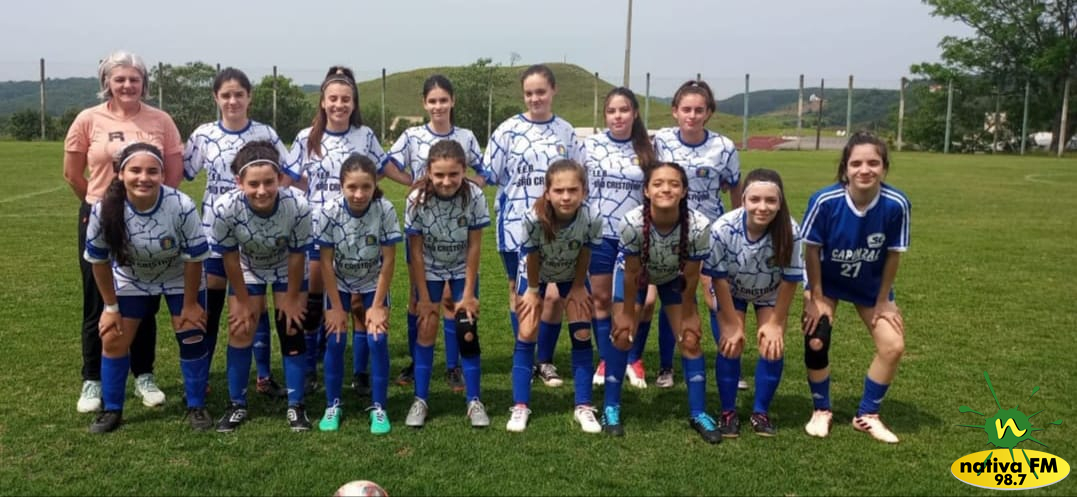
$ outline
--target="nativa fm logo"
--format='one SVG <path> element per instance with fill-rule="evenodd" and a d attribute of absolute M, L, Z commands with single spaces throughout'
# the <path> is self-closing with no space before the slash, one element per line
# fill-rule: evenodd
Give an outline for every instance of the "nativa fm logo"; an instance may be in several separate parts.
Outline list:
<path fill-rule="evenodd" d="M 984 425 L 958 425 L 966 427 L 983 429 L 987 434 L 989 443 L 997 449 L 969 454 L 958 459 L 950 467 L 955 477 L 968 484 L 983 488 L 1009 490 L 1040 488 L 1059 482 L 1070 473 L 1070 466 L 1064 459 L 1045 452 L 1019 449 L 1020 455 L 1015 457 L 1014 449 L 1020 442 L 1031 441 L 1045 447 L 1049 447 L 1033 436 L 1034 432 L 1046 430 L 1043 428 L 1033 428 L 1031 419 L 1043 411 L 1039 411 L 1027 416 L 1019 410 L 1019 405 L 1009 409 L 1003 409 L 994 390 L 987 372 L 983 372 L 985 380 L 999 410 L 994 416 L 987 416 L 966 406 L 959 406 L 960 413 L 975 413 L 985 418 Z M 1040 390 L 1036 386 L 1030 395 L 1029 400 Z M 1061 419 L 1048 424 L 1061 425 Z"/>

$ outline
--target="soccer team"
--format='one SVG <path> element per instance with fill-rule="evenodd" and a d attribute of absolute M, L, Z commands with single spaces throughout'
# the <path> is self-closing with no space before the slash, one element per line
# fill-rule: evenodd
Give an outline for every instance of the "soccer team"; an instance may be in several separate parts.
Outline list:
<path fill-rule="evenodd" d="M 165 402 L 153 375 L 156 311 L 164 295 L 179 348 L 188 421 L 195 430 L 234 431 L 247 420 L 251 362 L 255 362 L 257 392 L 288 400 L 287 421 L 293 431 L 312 430 L 305 394 L 317 392 L 319 362 L 327 405 L 317 424 L 320 431 L 338 431 L 344 414 L 345 353 L 349 336 L 353 345 L 351 386 L 367 404 L 370 433 L 388 434 L 390 294 L 397 245 L 403 240 L 409 275 L 407 326 L 409 363 L 394 380 L 415 389 L 405 426 L 425 425 L 439 323 L 444 331 L 446 379 L 453 391 L 463 392 L 468 421 L 477 428 L 491 424 L 481 397 L 478 270 L 484 229 L 492 223 L 483 186 L 495 186 L 496 244 L 508 279 L 510 320 L 515 341 L 511 372 L 513 402 L 505 428 L 512 433 L 527 429 L 534 378 L 553 388 L 564 383 L 553 361 L 563 322 L 568 320 L 575 420 L 584 432 L 624 436 L 621 405 L 622 384 L 646 387 L 642 355 L 659 301 L 657 387 L 674 385 L 673 351 L 679 348 L 692 428 L 708 443 L 739 436 L 737 397 L 749 304 L 756 309 L 758 351 L 750 428 L 763 437 L 778 433 L 768 408 L 782 377 L 788 311 L 801 283 L 804 289 L 804 356 L 814 411 L 805 429 L 810 436 L 828 437 L 832 423 L 828 350 L 837 301 L 852 302 L 875 343 L 876 353 L 864 379 L 864 393 L 852 426 L 885 443 L 899 442 L 878 416 L 904 350 L 904 323 L 893 292 L 901 254 L 908 248 L 910 205 L 906 195 L 884 182 L 890 166 L 886 144 L 870 133 L 855 133 L 841 153 L 836 182 L 811 195 L 802 224 L 793 221 L 781 177 L 770 169 L 755 169 L 742 177 L 734 142 L 704 127 L 716 109 L 712 92 L 704 81 L 687 81 L 675 93 L 671 110 L 678 125 L 647 136 L 633 92 L 615 87 L 604 100 L 607 130 L 581 141 L 570 124 L 553 113 L 557 79 L 546 65 L 530 66 L 520 78 L 526 110 L 497 126 L 483 153 L 472 133 L 453 124 L 453 84 L 442 76 L 430 76 L 421 91 L 429 123 L 408 129 L 386 154 L 369 127 L 363 125 L 354 75 L 347 67 L 331 66 L 320 89 L 318 113 L 287 150 L 273 129 L 248 117 L 252 86 L 244 73 L 232 68 L 221 70 L 212 84 L 221 119 L 201 126 L 183 143 L 169 115 L 144 103 L 147 70 L 138 55 L 115 51 L 98 67 L 103 103 L 79 113 L 65 140 L 64 175 L 80 201 L 80 259 L 83 277 L 83 387 L 77 410 L 96 413 L 90 432 L 111 432 L 122 423 L 128 370 L 135 374 L 135 394 L 149 407 Z M 209 375 L 226 301 L 228 407 L 216 420 L 206 409 Z M 721 407 L 716 419 L 706 409 L 707 373 L 699 298 L 706 303 L 717 349 L 714 371 Z M 400 228 L 397 209 L 377 185 L 383 176 L 409 187 Z M 176 186 L 204 170 L 207 178 L 201 211 Z M 283 386 L 271 375 L 271 326 L 283 358 Z M 594 404 L 593 386 L 603 385 L 602 408 Z"/>

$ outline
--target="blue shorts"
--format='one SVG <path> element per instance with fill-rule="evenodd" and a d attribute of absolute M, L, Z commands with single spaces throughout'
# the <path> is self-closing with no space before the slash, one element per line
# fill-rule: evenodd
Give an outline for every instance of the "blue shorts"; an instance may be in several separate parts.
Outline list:
<path fill-rule="evenodd" d="M 592 248 L 591 257 L 588 270 L 590 274 L 597 274 L 601 275 L 613 273 L 615 263 L 618 253 L 618 240 L 613 238 L 603 238 L 600 246 L 596 248 Z"/>
<path fill-rule="evenodd" d="M 573 284 L 572 280 L 567 282 L 559 282 L 555 283 L 560 298 L 566 298 Z M 528 282 L 526 275 L 520 274 L 517 283 L 517 294 L 521 296 L 525 294 L 528 286 Z M 548 286 L 548 283 L 541 283 L 539 286 L 539 295 L 544 298 L 546 295 L 546 290 Z M 589 281 L 585 281 L 585 285 L 590 294 L 590 286 Z"/>
<path fill-rule="evenodd" d="M 737 298 L 733 298 L 734 308 L 738 311 L 742 313 L 746 313 L 748 308 L 749 302 L 745 300 Z M 772 301 L 767 301 L 763 302 L 752 302 L 753 306 L 758 314 L 759 309 L 766 307 L 773 308 L 776 304 Z"/>
<path fill-rule="evenodd" d="M 663 305 L 680 305 L 683 301 L 683 294 L 673 290 L 675 280 L 659 285 L 656 285 L 659 299 Z M 613 303 L 624 303 L 624 272 L 622 268 L 619 268 L 614 271 L 613 286 Z M 638 304 L 642 304 L 646 301 L 647 287 L 638 289 L 636 300 Z"/>
<path fill-rule="evenodd" d="M 267 294 L 269 284 L 246 284 L 247 291 L 250 296 L 263 296 Z M 287 282 L 276 282 L 271 285 L 273 293 L 283 293 L 287 292 Z M 309 287 L 308 280 L 304 280 L 301 285 L 300 292 L 307 292 Z M 233 286 L 229 286 L 228 291 L 228 296 L 234 296 L 235 294 Z"/>
<path fill-rule="evenodd" d="M 510 281 L 516 281 L 518 276 L 519 258 L 518 252 L 499 252 L 507 275 Z"/>
<path fill-rule="evenodd" d="M 343 307 L 346 312 L 350 312 L 351 310 L 352 293 L 345 291 L 339 291 L 339 293 Z M 360 293 L 364 308 L 369 308 L 372 306 L 376 291 Z M 331 309 L 332 307 L 331 299 L 326 298 L 325 301 L 326 309 Z M 390 301 L 388 294 L 382 304 L 389 307 Z"/>
<path fill-rule="evenodd" d="M 447 281 L 428 281 L 426 282 L 431 301 L 436 303 L 442 300 L 446 283 L 449 285 L 453 302 L 460 302 L 463 297 L 463 293 L 465 285 L 465 278 L 459 278 Z M 476 300 L 479 296 L 479 289 L 476 284 L 475 295 Z M 416 290 L 416 300 L 418 300 L 418 293 Z"/>
<path fill-rule="evenodd" d="M 310 248 L 307 251 L 308 259 L 308 263 L 314 261 L 320 261 L 320 247 L 316 244 L 312 244 Z"/>
<path fill-rule="evenodd" d="M 117 302 L 120 309 L 120 313 L 123 318 L 134 319 L 142 319 L 147 318 L 151 308 L 156 310 L 161 295 L 138 295 L 134 296 L 117 296 Z M 182 311 L 184 295 L 182 294 L 170 294 L 164 295 L 165 300 L 171 316 L 179 316 Z M 206 292 L 203 290 L 198 293 L 198 301 L 204 307 L 206 304 Z"/>
<path fill-rule="evenodd" d="M 204 260 L 203 263 L 204 270 L 207 275 L 213 275 L 226 279 L 227 277 L 223 264 L 223 257 L 211 257 Z"/>

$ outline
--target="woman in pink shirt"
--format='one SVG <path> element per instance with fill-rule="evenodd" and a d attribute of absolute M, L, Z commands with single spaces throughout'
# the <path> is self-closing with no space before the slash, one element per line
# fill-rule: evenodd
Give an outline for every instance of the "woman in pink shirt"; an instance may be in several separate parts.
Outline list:
<path fill-rule="evenodd" d="M 116 154 L 128 144 L 134 142 L 148 142 L 163 151 L 164 183 L 172 187 L 178 186 L 182 179 L 182 142 L 176 125 L 168 114 L 142 102 L 147 93 L 147 69 L 140 56 L 124 51 L 116 51 L 101 61 L 98 70 L 101 91 L 97 95 L 105 102 L 82 111 L 70 126 L 65 140 L 64 177 L 81 203 L 79 214 L 79 254 L 85 245 L 87 225 L 92 204 L 100 200 L 115 175 L 112 165 Z M 83 300 L 82 342 L 83 356 L 82 374 L 84 382 L 77 406 L 78 412 L 93 412 L 101 409 L 101 340 L 98 334 L 98 323 L 103 307 L 103 302 L 92 275 L 92 267 L 80 257 Z M 156 338 L 156 320 L 146 319 L 142 323 L 131 348 L 131 370 L 136 379 L 136 393 L 147 407 L 164 404 L 165 396 L 155 383 L 153 372 Z M 148 310 L 156 314 L 157 308 Z"/>

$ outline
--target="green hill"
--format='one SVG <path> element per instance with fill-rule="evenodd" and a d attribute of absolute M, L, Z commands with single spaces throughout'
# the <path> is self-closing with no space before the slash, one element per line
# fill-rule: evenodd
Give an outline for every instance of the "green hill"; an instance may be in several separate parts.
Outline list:
<path fill-rule="evenodd" d="M 61 78 L 59 79 L 46 79 L 45 85 L 46 93 L 46 111 L 49 115 L 58 116 L 69 108 L 84 108 L 100 102 L 96 96 L 99 86 L 96 78 Z M 6 116 L 23 109 L 38 109 L 40 105 L 40 81 L 8 81 L 0 83 L 0 116 Z"/>
<path fill-rule="evenodd" d="M 896 90 L 870 89 L 853 89 L 852 127 L 887 127 L 890 115 L 896 113 L 900 93 Z M 749 95 L 749 117 L 777 122 L 795 126 L 798 94 L 796 89 L 752 91 Z M 825 95 L 827 103 L 824 108 L 823 118 L 824 126 L 833 126 L 844 127 L 848 98 L 847 89 L 827 89 Z M 718 102 L 719 112 L 742 115 L 745 95 L 741 93 Z M 818 95 L 821 90 L 817 87 L 803 89 L 806 101 L 810 95 Z M 810 112 L 805 101 L 805 119 Z M 806 126 L 814 125 L 814 116 L 810 122 L 805 121 Z"/>

